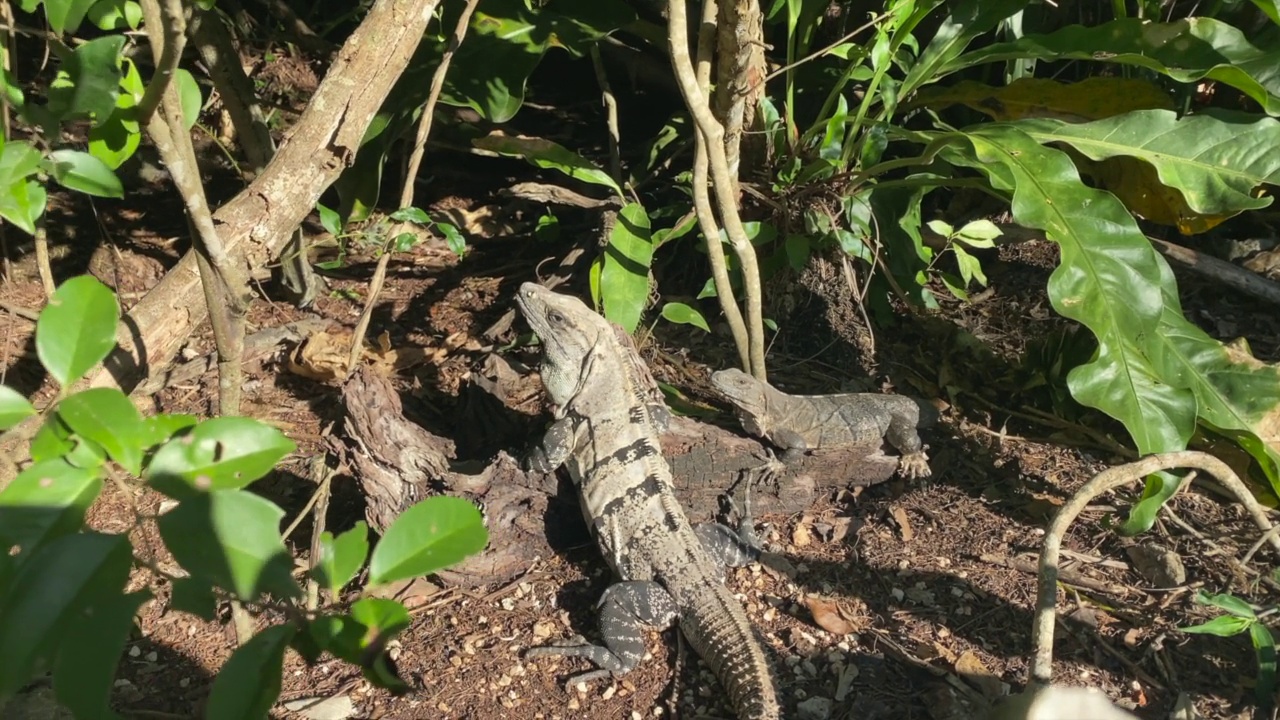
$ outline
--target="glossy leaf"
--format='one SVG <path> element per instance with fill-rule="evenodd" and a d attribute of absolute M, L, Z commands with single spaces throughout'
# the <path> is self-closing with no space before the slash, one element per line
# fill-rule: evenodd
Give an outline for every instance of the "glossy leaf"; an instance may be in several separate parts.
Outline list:
<path fill-rule="evenodd" d="M 4 143 L 3 149 L 0 153 L 0 185 L 8 185 L 28 177 L 33 174 L 39 169 L 42 159 L 41 152 L 27 142 L 11 140 Z"/>
<path fill-rule="evenodd" d="M 49 89 L 48 112 L 57 123 L 85 117 L 97 124 L 106 121 L 115 107 L 121 78 L 120 63 L 125 40 L 123 35 L 113 34 L 95 39 L 78 46 L 63 62 L 62 70 Z"/>
<path fill-rule="evenodd" d="M 106 597 L 120 595 L 131 567 L 131 546 L 125 536 L 82 533 L 58 538 L 38 547 L 29 559 L 19 566 L 8 595 L 0 604 L 0 698 L 9 695 L 26 684 L 33 674 L 49 668 L 54 661 L 59 645 L 73 620 Z"/>
<path fill-rule="evenodd" d="M 73 432 L 102 446 L 110 457 L 120 464 L 132 475 L 140 475 L 143 452 L 146 447 L 142 419 L 136 408 L 126 395 L 116 388 L 94 388 L 70 395 L 58 405 L 59 416 Z"/>
<path fill-rule="evenodd" d="M 1059 117 L 1077 123 L 1108 118 L 1139 110 L 1174 109 L 1174 103 L 1166 90 L 1150 80 L 1109 76 L 1094 76 L 1070 84 L 1047 78 L 1022 78 L 1005 85 L 994 86 L 968 80 L 949 85 L 926 88 L 908 103 L 904 103 L 904 108 L 927 107 L 935 111 L 953 104 L 962 104 L 997 121 L 1007 121 L 1031 118 Z"/>
<path fill-rule="evenodd" d="M 431 219 L 426 212 L 419 208 L 411 206 L 397 210 L 390 215 L 390 219 L 397 222 L 409 222 L 421 225 L 427 225 L 431 223 Z"/>
<path fill-rule="evenodd" d="M 105 357 L 115 345 L 116 328 L 119 318 L 119 308 L 114 294 L 95 278 L 86 275 L 69 279 L 56 290 L 48 305 L 41 313 L 36 326 L 36 350 L 41 363 L 61 386 L 66 387 L 80 378 Z"/>
<path fill-rule="evenodd" d="M 195 578 L 203 578 L 247 601 L 254 601 L 265 592 L 279 598 L 297 597 L 299 590 L 291 575 L 292 561 L 280 535 L 279 524 L 284 513 L 278 506 L 259 496 L 241 490 L 217 490 L 184 500 L 175 508 L 157 519 L 159 531 L 173 557 Z"/>
<path fill-rule="evenodd" d="M 671 322 L 679 324 L 689 324 L 699 328 L 706 332 L 711 331 L 703 315 L 696 309 L 684 303 L 674 302 L 668 302 L 663 307 L 661 313 L 663 318 Z"/>
<path fill-rule="evenodd" d="M 123 198 L 123 186 L 113 170 L 103 161 L 88 152 L 69 149 L 52 151 L 46 160 L 45 167 L 58 183 L 69 189 L 100 197 Z"/>
<path fill-rule="evenodd" d="M 34 235 L 36 224 L 45 211 L 47 200 L 47 193 L 43 186 L 34 180 L 24 180 L 0 189 L 0 216 L 30 235 Z"/>
<path fill-rule="evenodd" d="M 618 184 L 608 173 L 580 155 L 552 141 L 541 138 L 507 135 L 496 132 L 471 141 L 475 147 L 509 157 L 523 158 L 537 167 L 556 170 L 574 179 L 607 187 L 621 197 L 622 191 Z"/>
<path fill-rule="evenodd" d="M 75 446 L 70 429 L 63 423 L 55 411 L 47 415 L 40 428 L 32 439 L 30 449 L 32 460 L 38 462 L 55 459 L 63 459 Z"/>
<path fill-rule="evenodd" d="M 998 23 L 1023 9 L 1026 4 L 1026 0 L 966 0 L 948 5 L 952 13 L 946 18 L 906 75 L 899 92 L 904 97 L 923 85 L 937 80 L 954 70 L 955 60 L 976 37 L 995 28 Z"/>
<path fill-rule="evenodd" d="M 35 414 L 36 410 L 29 401 L 15 390 L 5 385 L 0 385 L 0 431 L 7 430 L 26 418 Z"/>
<path fill-rule="evenodd" d="M 428 574 L 458 562 L 468 556 L 481 551 L 487 542 L 487 533 L 480 513 L 474 504 L 460 498 L 448 496 L 435 496 L 419 502 L 400 515 L 387 530 L 374 550 L 370 564 L 369 585 L 379 585 Z"/>
<path fill-rule="evenodd" d="M 322 204 L 317 204 L 316 207 L 321 225 L 327 232 L 336 237 L 341 236 L 342 225 L 340 216 L 336 211 Z"/>
<path fill-rule="evenodd" d="M 46 17 L 51 28 L 58 34 L 68 33 L 74 35 L 90 8 L 98 0 L 43 0 Z"/>
<path fill-rule="evenodd" d="M 653 253 L 653 245 L 648 217 L 643 206 L 637 203 L 631 203 L 619 210 L 604 251 L 599 286 L 604 314 L 609 320 L 621 326 L 628 332 L 634 331 L 648 302 L 650 286 L 649 271 Z"/>
<path fill-rule="evenodd" d="M 148 480 L 156 489 L 180 500 L 205 491 L 241 488 L 269 473 L 278 461 L 296 449 L 296 445 L 275 428 L 252 419 L 236 417 L 221 417 L 203 421 L 188 432 L 165 443 L 155 454 L 147 469 Z"/>
<path fill-rule="evenodd" d="M 136 152 L 141 140 L 141 129 L 136 117 L 136 105 L 145 92 L 145 87 L 134 63 L 126 58 L 123 63 L 124 70 L 120 82 L 120 91 L 116 99 L 115 107 L 109 117 L 89 130 L 89 152 L 113 170 L 117 169 Z"/>
<path fill-rule="evenodd" d="M 1280 114 L 1280 50 L 1272 48 L 1260 49 L 1249 42 L 1243 32 L 1223 22 L 1207 17 L 1195 17 L 1166 23 L 1136 18 L 1123 18 L 1092 27 L 1072 25 L 1049 34 L 1027 35 L 1014 41 L 994 44 L 959 57 L 943 66 L 943 71 L 952 72 L 979 64 L 1026 58 L 1044 59 L 1059 62 L 1074 59 L 1134 65 L 1166 75 L 1180 82 L 1195 82 L 1207 78 L 1232 86 L 1262 105 L 1270 116 Z"/>
<path fill-rule="evenodd" d="M 450 250 L 455 253 L 458 257 L 463 257 L 467 247 L 465 237 L 457 227 L 449 223 L 436 223 L 435 227 L 445 238 L 446 243 Z"/>
<path fill-rule="evenodd" d="M 152 597 L 146 590 L 123 595 L 105 594 L 84 611 L 77 614 L 72 620 L 59 650 L 53 673 L 53 686 L 59 702 L 80 718 L 117 718 L 108 703 L 114 684 L 117 667 L 134 625 L 134 617 L 141 606 Z"/>
<path fill-rule="evenodd" d="M 1181 627 L 1177 628 L 1183 632 L 1193 634 L 1207 634 L 1222 637 L 1230 637 L 1246 631 L 1256 621 L 1249 619 L 1224 614 L 1198 626 Z"/>
<path fill-rule="evenodd" d="M 169 440 L 177 433 L 197 424 L 198 418 L 192 415 L 180 414 L 160 414 L 145 418 L 142 422 L 142 446 L 148 448 L 161 444 Z"/>
<path fill-rule="evenodd" d="M 1255 697 L 1260 706 L 1265 706 L 1274 702 L 1274 695 L 1276 683 L 1277 666 L 1275 640 L 1268 627 L 1260 622 L 1253 622 L 1249 628 L 1250 636 L 1258 662 L 1257 685 L 1255 689 Z"/>
<path fill-rule="evenodd" d="M 265 719 L 278 698 L 281 691 L 283 655 L 298 628 L 292 625 L 276 625 L 262 630 L 232 654 L 217 675 L 205 709 L 206 720 L 250 720 Z"/>
<path fill-rule="evenodd" d="M 141 6 L 133 0 L 98 0 L 88 11 L 87 17 L 95 26 L 104 31 L 121 30 L 136 30 L 142 19 Z"/>
<path fill-rule="evenodd" d="M 80 531 L 85 514 L 102 489 L 100 472 L 74 467 L 61 459 L 38 461 L 20 473 L 0 493 L 0 551 L 13 555 L 16 548 L 20 556 L 29 555 L 35 548 L 53 539 Z"/>
<path fill-rule="evenodd" d="M 1195 428 L 1196 402 L 1191 392 L 1166 385 L 1142 351 L 1142 343 L 1154 332 L 1165 309 L 1162 285 L 1168 279 L 1167 265 L 1141 233 L 1131 215 L 1110 193 L 1085 187 L 1069 158 L 1059 151 L 1041 146 L 1026 134 L 1006 125 L 984 127 L 962 134 L 974 152 L 948 152 L 949 160 L 981 170 L 996 189 L 1012 192 L 1012 212 L 1017 223 L 1041 230 L 1062 249 L 1060 264 L 1049 279 L 1049 297 L 1057 312 L 1088 327 L 1099 340 L 1094 360 L 1072 370 L 1067 382 L 1077 402 L 1102 410 L 1125 424 L 1142 454 L 1183 449 Z"/>
<path fill-rule="evenodd" d="M 190 130 L 198 120 L 200 111 L 203 105 L 203 99 L 200 87 L 190 72 L 179 67 L 172 78 L 177 90 L 185 129 Z"/>
<path fill-rule="evenodd" d="M 313 574 L 318 582 L 336 596 L 356 575 L 364 564 L 369 552 L 368 527 L 365 522 L 359 520 L 354 527 L 336 537 L 328 532 L 322 533 L 320 541 L 320 552 Z"/>
<path fill-rule="evenodd" d="M 1243 618 L 1256 619 L 1258 614 L 1248 603 L 1233 595 L 1225 593 L 1221 594 L 1209 594 L 1200 589 L 1193 597 L 1194 601 L 1198 604 L 1206 605 L 1219 608 L 1234 616 Z"/>

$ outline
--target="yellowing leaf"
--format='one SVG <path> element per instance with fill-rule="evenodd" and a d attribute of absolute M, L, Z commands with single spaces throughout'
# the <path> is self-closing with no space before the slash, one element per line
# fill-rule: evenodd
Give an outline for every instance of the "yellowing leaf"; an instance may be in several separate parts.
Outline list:
<path fill-rule="evenodd" d="M 1069 122 L 1079 122 L 1099 119 L 1143 109 L 1172 109 L 1172 101 L 1162 89 L 1147 80 L 1110 77 L 1093 77 L 1077 83 L 1061 83 L 1050 79 L 1028 78 L 1017 80 L 1005 87 L 994 87 L 972 81 L 964 81 L 950 87 L 924 89 L 912 104 L 936 109 L 950 104 L 963 104 L 996 120 L 1012 120 L 1024 118 L 1053 118 Z"/>

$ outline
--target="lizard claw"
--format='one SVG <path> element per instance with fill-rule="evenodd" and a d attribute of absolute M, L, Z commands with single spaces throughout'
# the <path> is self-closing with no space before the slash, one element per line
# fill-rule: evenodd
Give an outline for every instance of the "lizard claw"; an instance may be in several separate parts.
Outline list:
<path fill-rule="evenodd" d="M 917 452 L 904 455 L 899 459 L 898 471 L 901 476 L 907 479 L 921 479 L 931 477 L 931 469 L 929 465 L 927 456 L 923 450 Z"/>

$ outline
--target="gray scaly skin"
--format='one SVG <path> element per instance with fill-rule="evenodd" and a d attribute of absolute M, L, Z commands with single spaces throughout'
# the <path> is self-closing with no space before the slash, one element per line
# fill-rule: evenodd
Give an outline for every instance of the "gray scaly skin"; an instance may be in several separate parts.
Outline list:
<path fill-rule="evenodd" d="M 543 344 L 542 380 L 555 410 L 555 419 L 529 459 L 530 468 L 548 473 L 563 464 L 578 488 L 584 515 L 602 553 L 620 581 L 610 586 L 599 601 L 603 646 L 592 645 L 579 638 L 558 645 L 531 649 L 527 656 L 559 655 L 582 656 L 598 667 L 569 679 L 569 686 L 608 675 L 621 676 L 634 668 L 645 654 L 643 627 L 665 628 L 674 623 L 721 681 L 740 720 L 778 720 L 780 713 L 774 682 L 765 653 L 741 606 L 723 583 L 723 565 L 743 566 L 757 555 L 746 535 L 715 523 L 691 527 L 672 490 L 672 475 L 658 443 L 666 412 L 655 399 L 642 364 L 628 338 L 579 300 L 526 282 L 516 298 L 520 309 Z"/>
<path fill-rule="evenodd" d="M 931 426 L 937 419 L 937 410 L 923 400 L 905 396 L 874 393 L 858 393 L 806 396 L 788 395 L 737 369 L 725 369 L 712 374 L 712 385 L 733 404 L 744 430 L 785 450 L 784 459 L 791 459 L 806 450 L 840 448 L 885 439 L 901 453 L 898 471 L 906 478 L 923 478 L 932 474 L 917 428 Z"/>

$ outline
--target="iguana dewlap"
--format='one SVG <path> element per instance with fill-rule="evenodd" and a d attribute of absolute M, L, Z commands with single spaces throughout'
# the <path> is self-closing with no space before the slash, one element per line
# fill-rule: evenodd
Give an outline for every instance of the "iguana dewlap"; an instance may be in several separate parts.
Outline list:
<path fill-rule="evenodd" d="M 712 383 L 733 405 L 744 429 L 752 435 L 764 438 L 786 452 L 786 460 L 806 450 L 831 449 L 871 443 L 883 439 L 900 452 L 899 471 L 906 478 L 928 477 L 931 473 L 918 428 L 932 425 L 937 420 L 937 410 L 922 400 L 906 396 L 874 393 L 857 393 L 807 396 L 786 394 L 736 368 L 713 372 Z"/>

